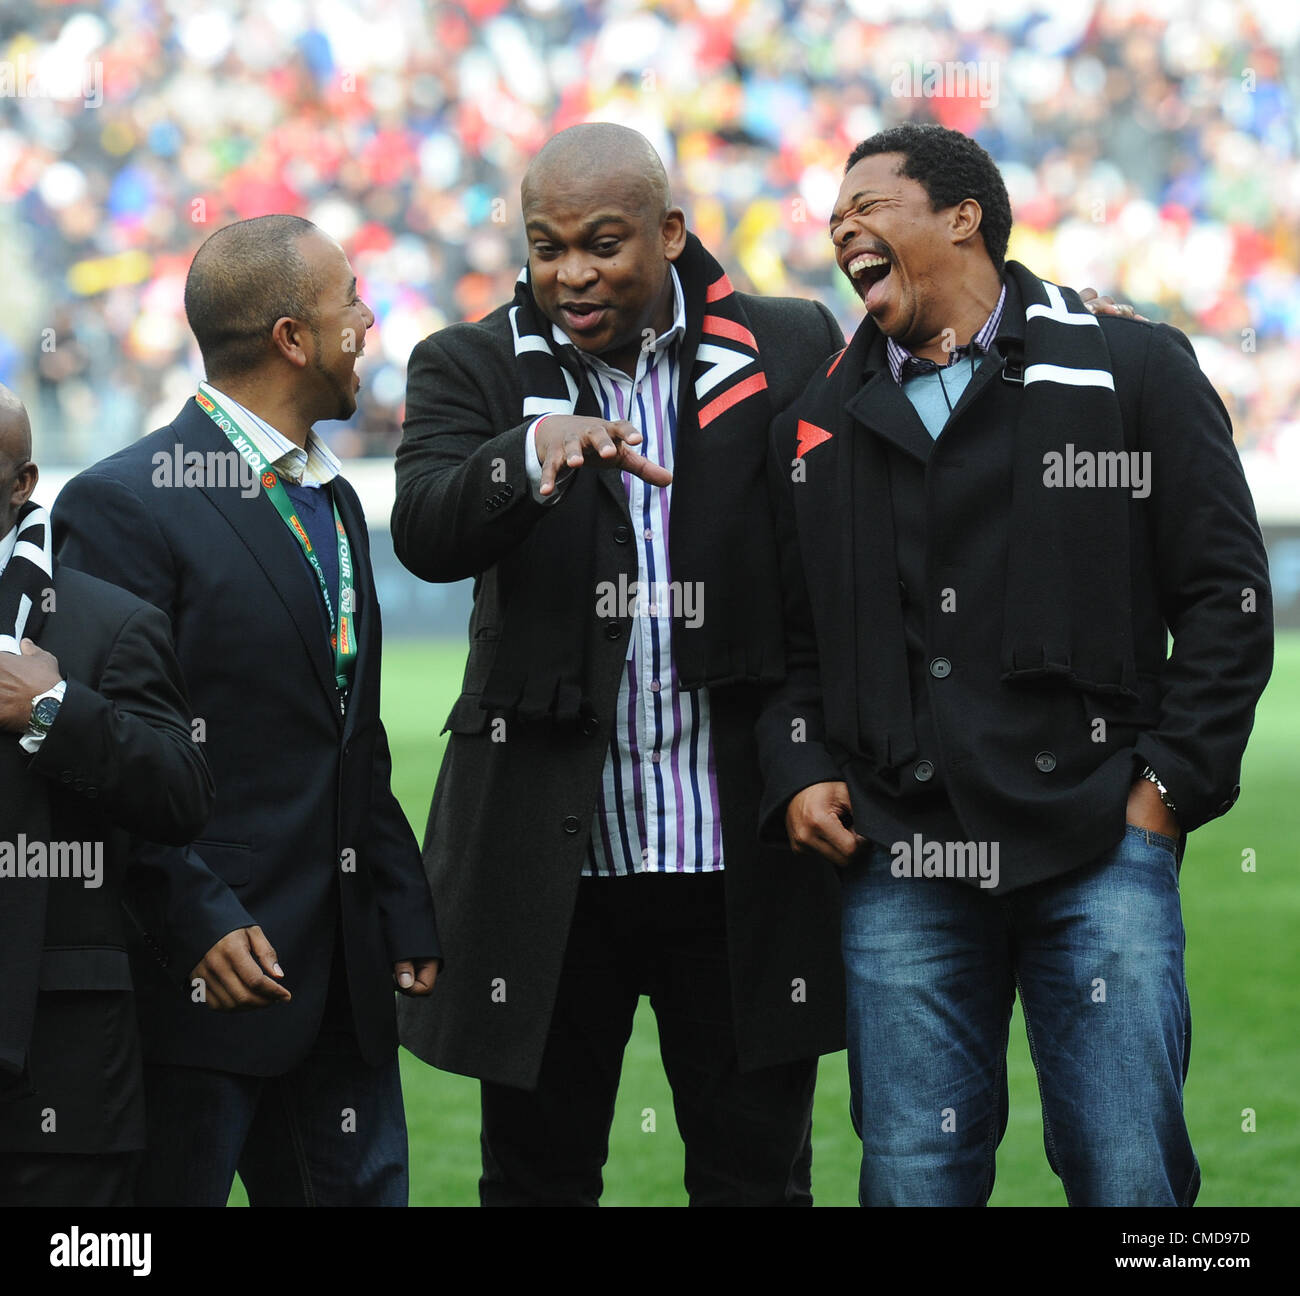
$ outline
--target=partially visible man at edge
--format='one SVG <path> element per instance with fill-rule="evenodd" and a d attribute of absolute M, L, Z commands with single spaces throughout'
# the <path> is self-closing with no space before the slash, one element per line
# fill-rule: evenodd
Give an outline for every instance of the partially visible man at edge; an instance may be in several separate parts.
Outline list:
<path fill-rule="evenodd" d="M 199 833 L 212 807 L 212 781 L 191 729 L 191 711 L 163 613 L 122 590 L 54 561 L 48 513 L 30 498 L 38 479 L 27 412 L 12 391 L 0 389 L 0 980 L 0 1206 L 115 1206 L 132 1204 L 134 1173 L 146 1135 L 140 1046 L 127 952 L 127 920 L 121 900 L 139 876 L 128 868 L 131 833 L 180 844 Z"/>
<path fill-rule="evenodd" d="M 1191 1205 L 1200 1181 L 1181 1106 L 1191 1038 L 1178 879 L 1187 833 L 1232 808 L 1255 706 L 1271 671 L 1272 627 L 1267 558 L 1225 411 L 1180 332 L 1141 320 L 1091 318 L 1075 295 L 1004 259 L 1012 216 L 1005 187 L 991 158 L 973 140 L 942 128 L 904 125 L 866 140 L 851 154 L 829 227 L 839 265 L 863 300 L 869 319 L 775 426 L 770 464 L 779 521 L 789 671 L 760 724 L 764 834 L 844 869 L 843 945 L 848 986 L 852 1107 L 863 1142 L 861 1204 L 985 1204 L 1007 1115 L 1005 1072 L 1009 1015 L 1018 988 L 1039 1074 L 1048 1157 L 1073 1205 Z"/>

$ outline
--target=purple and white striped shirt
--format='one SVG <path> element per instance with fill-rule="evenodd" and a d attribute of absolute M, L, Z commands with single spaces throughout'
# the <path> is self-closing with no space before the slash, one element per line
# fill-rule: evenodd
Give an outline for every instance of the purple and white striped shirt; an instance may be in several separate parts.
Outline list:
<path fill-rule="evenodd" d="M 894 381 L 901 386 L 905 377 L 916 373 L 933 372 L 943 367 L 951 367 L 973 351 L 982 356 L 987 354 L 997 333 L 1006 300 L 1006 288 L 1004 284 L 994 308 L 987 320 L 966 345 L 952 348 L 947 354 L 945 366 L 940 366 L 935 362 L 918 357 L 891 337 L 887 338 L 886 347 L 887 361 Z"/>
<path fill-rule="evenodd" d="M 672 599 L 664 598 L 659 606 L 647 597 L 648 609 L 635 617 L 616 705 L 615 725 L 601 783 L 583 876 L 619 876 L 642 872 L 711 872 L 723 868 L 720 808 L 707 690 L 680 689 L 672 653 Z M 638 453 L 674 471 L 680 345 L 686 326 L 684 297 L 676 271 L 672 268 L 676 312 L 673 325 L 639 359 L 635 377 L 577 350 L 605 419 L 626 419 L 643 434 Z M 624 472 L 641 589 L 667 591 L 672 578 L 669 561 L 669 531 L 672 485 L 660 489 Z M 556 327 L 557 344 L 573 346 Z"/>

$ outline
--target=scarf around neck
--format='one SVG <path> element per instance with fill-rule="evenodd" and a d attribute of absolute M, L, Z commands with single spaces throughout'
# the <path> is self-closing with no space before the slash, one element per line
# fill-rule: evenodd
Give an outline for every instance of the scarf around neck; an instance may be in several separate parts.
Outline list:
<path fill-rule="evenodd" d="M 1010 347 L 1002 378 L 1023 388 L 1014 430 L 1008 534 L 1016 539 L 1009 547 L 1002 617 L 1001 680 L 1013 685 L 1058 684 L 1123 701 L 1137 700 L 1130 597 L 1129 501 L 1123 490 L 1054 489 L 1048 480 L 1048 455 L 1073 449 L 1104 455 L 1124 452 L 1123 426 L 1104 332 L 1073 290 L 1042 281 L 1017 262 L 1007 262 L 1004 275 L 1017 289 L 1026 314 L 1023 356 Z M 880 771 L 899 768 L 917 756 L 886 449 L 880 438 L 864 429 L 845 408 L 861 388 L 866 361 L 881 332 L 869 318 L 859 327 L 846 350 L 814 379 L 797 405 L 800 456 L 831 439 L 839 445 L 832 491 L 836 508 L 850 530 L 849 566 L 842 576 L 846 631 L 855 636 L 855 679 L 826 682 L 828 739 L 865 756 Z"/>

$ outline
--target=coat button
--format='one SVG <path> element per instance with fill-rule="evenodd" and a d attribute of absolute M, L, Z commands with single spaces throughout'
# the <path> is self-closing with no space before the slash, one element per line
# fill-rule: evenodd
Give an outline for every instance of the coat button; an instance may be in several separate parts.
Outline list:
<path fill-rule="evenodd" d="M 619 544 L 627 544 L 630 538 L 630 529 L 627 525 L 620 524 L 614 529 L 613 536 L 614 541 Z"/>
<path fill-rule="evenodd" d="M 511 498 L 513 494 L 513 485 L 505 482 L 500 493 L 505 499 Z"/>
<path fill-rule="evenodd" d="M 1049 751 L 1044 751 L 1037 754 L 1035 758 L 1036 767 L 1043 773 L 1051 773 L 1056 767 L 1057 761 L 1055 755 Z"/>
<path fill-rule="evenodd" d="M 934 774 L 934 766 L 929 760 L 921 760 L 916 763 L 914 770 L 914 776 L 918 781 L 925 782 L 931 780 Z"/>
<path fill-rule="evenodd" d="M 930 664 L 929 669 L 932 676 L 938 679 L 946 678 L 951 672 L 952 667 L 949 659 L 942 657 L 937 657 Z"/>
<path fill-rule="evenodd" d="M 580 828 L 580 822 L 577 816 L 570 815 L 563 818 L 562 825 L 564 831 L 569 834 L 577 834 Z"/>
<path fill-rule="evenodd" d="M 621 634 L 621 624 L 617 621 L 607 621 L 604 627 L 604 635 L 609 640 L 616 640 L 620 638 Z"/>

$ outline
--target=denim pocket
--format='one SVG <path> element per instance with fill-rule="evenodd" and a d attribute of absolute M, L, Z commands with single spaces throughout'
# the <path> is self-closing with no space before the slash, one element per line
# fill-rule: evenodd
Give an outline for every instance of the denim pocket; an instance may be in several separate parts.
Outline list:
<path fill-rule="evenodd" d="M 1126 836 L 1135 837 L 1158 849 L 1163 849 L 1177 857 L 1178 839 L 1129 823 L 1125 823 Z"/>

